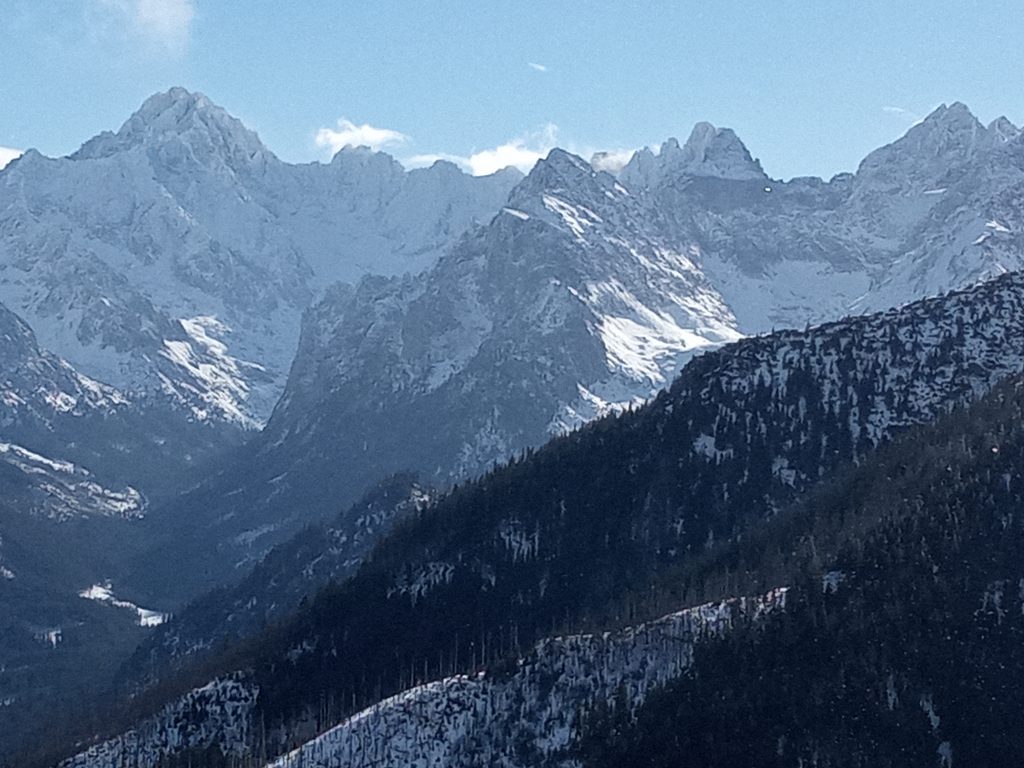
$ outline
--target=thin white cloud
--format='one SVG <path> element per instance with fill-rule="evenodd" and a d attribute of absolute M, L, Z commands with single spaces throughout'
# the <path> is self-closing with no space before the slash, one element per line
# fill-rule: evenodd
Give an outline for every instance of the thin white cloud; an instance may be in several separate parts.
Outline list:
<path fill-rule="evenodd" d="M 410 169 L 428 167 L 439 161 L 452 162 L 471 174 L 478 176 L 491 174 L 508 167 L 514 167 L 527 174 L 539 160 L 547 156 L 550 151 L 558 146 L 559 130 L 556 124 L 547 124 L 538 131 L 527 133 L 495 147 L 476 151 L 466 155 L 440 152 L 416 154 L 400 158 L 403 165 Z M 617 148 L 609 150 L 598 150 L 592 145 L 583 145 L 570 142 L 562 147 L 566 150 L 583 158 L 590 158 L 590 163 L 595 169 L 617 174 L 629 162 L 636 150 L 632 148 Z"/>
<path fill-rule="evenodd" d="M 529 172 L 538 161 L 557 145 L 558 127 L 553 124 L 548 124 L 540 131 L 517 138 L 496 147 L 473 153 L 467 158 L 470 171 L 473 175 L 487 175 L 510 166 L 517 168 L 525 173 Z"/>
<path fill-rule="evenodd" d="M 912 127 L 917 125 L 924 121 L 925 115 L 920 115 L 913 111 L 896 105 L 888 105 L 882 107 L 882 111 L 890 115 L 901 118 L 906 121 Z"/>
<path fill-rule="evenodd" d="M 21 150 L 0 146 L 0 169 L 2 169 L 12 161 L 23 154 L 22 150 Z"/>
<path fill-rule="evenodd" d="M 892 105 L 882 106 L 882 111 L 889 114 L 910 119 L 914 121 L 918 121 L 923 118 L 914 112 L 908 109 L 898 106 Z"/>
<path fill-rule="evenodd" d="M 476 176 L 488 175 L 511 166 L 527 174 L 538 161 L 557 145 L 558 127 L 553 124 L 548 124 L 538 131 L 526 134 L 492 148 L 480 150 L 464 156 L 445 153 L 424 154 L 414 156 L 405 161 L 407 165 L 418 166 L 428 165 L 439 159 L 447 160 L 455 163 Z"/>
<path fill-rule="evenodd" d="M 536 71 L 541 72 L 547 72 L 549 68 L 545 65 L 540 63 L 531 62 L 527 62 L 528 66 Z"/>
<path fill-rule="evenodd" d="M 451 162 L 476 176 L 488 175 L 511 166 L 528 173 L 540 158 L 545 157 L 550 150 L 556 146 L 558 128 L 554 124 L 549 124 L 539 131 L 527 134 L 495 147 L 474 152 L 468 155 L 461 155 L 450 153 L 433 153 L 417 154 L 403 159 L 403 164 L 410 168 L 427 167 L 440 160 Z"/>
<path fill-rule="evenodd" d="M 536 163 L 558 145 L 559 128 L 552 123 L 537 131 L 525 134 L 495 147 L 477 151 L 467 155 L 440 152 L 417 154 L 401 158 L 401 162 L 408 168 L 419 168 L 428 167 L 439 161 L 447 161 L 455 164 L 473 175 L 488 175 L 511 166 L 527 174 Z M 597 170 L 603 170 L 616 174 L 629 162 L 636 150 L 629 148 L 618 148 L 610 150 L 596 150 L 593 145 L 581 145 L 571 142 L 563 147 L 570 152 L 584 158 L 590 158 L 591 165 Z"/>
<path fill-rule="evenodd" d="M 402 133 L 392 129 L 380 128 L 367 124 L 357 125 L 349 120 L 343 118 L 338 120 L 337 129 L 321 128 L 317 133 L 315 139 L 317 146 L 330 149 L 332 155 L 346 146 L 366 146 L 375 151 L 379 150 L 385 147 L 402 144 L 409 141 L 409 137 Z"/>
<path fill-rule="evenodd" d="M 125 27 L 130 31 L 147 40 L 158 44 L 170 50 L 179 50 L 184 48 L 188 41 L 192 22 L 195 16 L 194 0 L 92 0 L 96 5 L 110 16 L 110 21 L 117 26 Z"/>
<path fill-rule="evenodd" d="M 617 174 L 621 171 L 634 155 L 636 150 L 632 149 L 615 149 L 611 150 L 605 150 L 592 153 L 590 163 L 597 170 L 602 170 L 613 174 Z"/>

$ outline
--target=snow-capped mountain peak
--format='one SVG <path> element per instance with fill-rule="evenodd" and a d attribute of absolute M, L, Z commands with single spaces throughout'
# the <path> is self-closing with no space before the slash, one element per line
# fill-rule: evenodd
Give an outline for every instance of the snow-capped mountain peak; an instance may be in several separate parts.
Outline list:
<path fill-rule="evenodd" d="M 686 143 L 680 150 L 681 154 L 682 168 L 691 175 L 741 180 L 765 178 L 765 174 L 758 161 L 752 158 L 747 148 L 734 132 L 727 128 L 718 128 L 707 122 L 700 122 L 695 125 Z"/>
<path fill-rule="evenodd" d="M 258 159 L 265 161 L 272 157 L 256 134 L 200 93 L 194 93 L 180 87 L 174 87 L 168 91 L 150 96 L 116 133 L 105 132 L 84 144 L 72 159 L 93 159 L 108 156 L 139 146 L 155 149 L 170 143 L 183 143 L 205 155 L 218 152 L 223 158 L 244 162 Z"/>
<path fill-rule="evenodd" d="M 202 94 L 174 88 L 148 98 L 117 132 L 102 132 L 69 158 L 48 158 L 31 151 L 5 169 L 0 181 L 0 300 L 30 323 L 42 343 L 86 374 L 128 392 L 162 393 L 182 402 L 187 419 L 226 420 L 255 426 L 268 415 L 281 389 L 297 343 L 299 319 L 310 298 L 334 281 L 357 281 L 362 275 L 417 272 L 431 265 L 465 230 L 497 212 L 519 175 L 502 173 L 476 178 L 444 165 L 408 172 L 390 156 L 363 148 L 345 148 L 328 164 L 291 165 L 278 160 L 248 128 Z"/>
<path fill-rule="evenodd" d="M 353 145 L 349 144 L 336 151 L 331 160 L 331 165 L 343 169 L 351 169 L 373 167 L 392 173 L 401 173 L 402 165 L 388 153 L 375 151 L 364 145 Z"/>
<path fill-rule="evenodd" d="M 922 121 L 908 130 L 906 134 L 894 142 L 871 153 L 862 162 L 857 173 L 860 178 L 870 177 L 896 182 L 896 186 L 907 191 L 914 185 L 921 183 L 939 183 L 946 174 L 961 167 L 983 149 L 989 146 L 989 135 L 985 128 L 965 105 L 955 101 L 952 105 L 940 105 Z"/>
<path fill-rule="evenodd" d="M 516 201 L 539 190 L 557 191 L 562 190 L 574 190 L 581 185 L 589 185 L 599 173 L 587 162 L 581 158 L 560 148 L 551 150 L 546 157 L 537 162 L 524 181 L 514 190 L 510 199 L 510 204 L 514 205 Z"/>
<path fill-rule="evenodd" d="M 1019 138 L 1022 134 L 1021 129 L 1012 123 L 1009 119 L 1004 116 L 1000 116 L 991 122 L 987 129 L 987 131 L 995 144 L 1004 144 L 1009 143 Z"/>
<path fill-rule="evenodd" d="M 628 184 L 639 187 L 654 187 L 662 183 L 675 181 L 683 177 L 711 178 L 744 181 L 768 179 L 759 161 L 753 158 L 745 145 L 731 129 L 719 128 L 707 122 L 699 122 L 694 126 L 686 143 L 682 145 L 674 138 L 667 139 L 656 154 L 647 148 L 638 151 L 624 168 L 620 177 Z"/>

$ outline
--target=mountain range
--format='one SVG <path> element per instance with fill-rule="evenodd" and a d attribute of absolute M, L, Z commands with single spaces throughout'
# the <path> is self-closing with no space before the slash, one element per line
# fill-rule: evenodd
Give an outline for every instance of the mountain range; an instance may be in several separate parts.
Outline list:
<path fill-rule="evenodd" d="M 476 178 L 443 161 L 416 171 L 366 147 L 345 147 L 329 163 L 289 164 L 278 160 L 249 129 L 200 94 L 177 88 L 150 98 L 116 133 L 104 132 L 64 159 L 29 152 L 0 171 L 0 590 L 6 613 L 0 679 L 0 755 L 22 747 L 47 699 L 65 687 L 69 717 L 107 688 L 113 720 L 82 737 L 110 736 L 112 723 L 170 706 L 193 683 L 201 702 L 239 695 L 264 724 L 258 754 L 274 756 L 391 694 L 428 701 L 432 678 L 464 690 L 479 667 L 528 653 L 557 629 L 574 633 L 641 620 L 669 627 L 700 601 L 737 614 L 732 590 L 638 588 L 793 505 L 798 495 L 876 452 L 902 429 L 940 419 L 1021 370 L 1020 279 L 1024 256 L 1024 134 L 1003 117 L 985 127 L 960 103 L 943 106 L 850 172 L 829 179 L 772 179 L 732 131 L 701 122 L 686 140 L 639 151 L 618 171 L 555 148 L 525 176 L 512 169 Z M 186 746 L 257 752 L 255 726 L 243 737 L 201 736 Z M 760 581 L 741 594 L 755 602 L 790 584 Z M 323 652 L 351 642 L 344 665 L 322 667 Z M 152 759 L 176 759 L 166 749 L 144 747 Z M 403 625 L 417 647 L 390 635 Z M 706 631 L 690 623 L 686 643 Z"/>
<path fill-rule="evenodd" d="M 118 132 L 97 135 L 69 157 L 52 159 L 31 150 L 5 169 L 0 185 L 0 301 L 31 324 L 44 347 L 60 355 L 85 374 L 124 390 L 171 401 L 191 417 L 258 427 L 274 407 L 295 350 L 301 313 L 319 287 L 368 273 L 396 274 L 423 269 L 470 224 L 497 208 L 519 176 L 514 170 L 483 178 L 469 177 L 447 162 L 409 173 L 388 156 L 353 147 L 338 153 L 331 164 L 287 165 L 265 148 L 256 135 L 203 96 L 178 88 L 149 98 Z"/>
<path fill-rule="evenodd" d="M 467 233 L 424 274 L 402 277 L 371 276 L 330 289 L 307 313 L 289 379 L 265 429 L 246 445 L 245 459 L 209 476 L 197 489 L 152 515 L 175 527 L 161 538 L 161 551 L 175 550 L 177 520 L 187 519 L 194 535 L 173 559 L 190 561 L 199 581 L 229 579 L 235 563 L 250 564 L 313 517 L 331 514 L 349 504 L 382 475 L 412 470 L 436 486 L 471 477 L 505 458 L 601 416 L 642 402 L 667 384 L 695 353 L 775 328 L 795 328 L 902 304 L 1021 268 L 1024 193 L 1024 136 L 1003 120 L 986 129 L 960 104 L 940 108 L 892 145 L 873 152 L 853 175 L 779 182 L 768 178 L 731 131 L 699 124 L 685 145 L 667 141 L 658 153 L 638 152 L 617 178 L 557 149 L 512 189 L 504 205 L 486 224 Z M 154 570 L 147 555 L 140 599 L 179 601 L 195 595 L 195 587 Z"/>

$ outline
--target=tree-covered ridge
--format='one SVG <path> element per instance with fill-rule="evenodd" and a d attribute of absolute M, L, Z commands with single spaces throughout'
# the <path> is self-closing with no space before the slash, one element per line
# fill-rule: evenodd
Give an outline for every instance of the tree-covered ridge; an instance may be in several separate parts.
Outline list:
<path fill-rule="evenodd" d="M 159 678 L 218 648 L 255 634 L 268 625 L 289 615 L 328 583 L 342 581 L 353 574 L 376 542 L 399 521 L 413 514 L 418 507 L 427 503 L 433 496 L 410 474 L 391 476 L 370 489 L 357 503 L 319 524 L 309 526 L 287 542 L 276 547 L 239 583 L 213 591 L 190 604 L 151 634 L 124 666 L 124 683 L 133 687 Z"/>
<path fill-rule="evenodd" d="M 796 508 L 766 526 L 754 544 L 728 547 L 713 567 L 753 574 L 770 562 L 792 576 L 786 611 L 753 630 L 745 628 L 697 647 L 694 662 L 681 679 L 651 696 L 637 712 L 612 705 L 592 714 L 579 756 L 589 768 L 620 766 L 819 766 L 833 768 L 957 765 L 1002 766 L 1013 764 L 1024 751 L 1017 728 L 1024 701 L 1024 525 L 1020 510 L 1024 495 L 1024 390 L 1019 379 L 1001 387 L 971 409 L 914 432 L 837 481 L 826 484 Z"/>
<path fill-rule="evenodd" d="M 635 412 L 604 420 L 563 438 L 447 495 L 399 528 L 379 546 L 356 577 L 323 593 L 292 621 L 223 656 L 209 671 L 251 668 L 260 691 L 259 716 L 280 739 L 272 748 L 283 750 L 306 740 L 347 714 L 421 682 L 490 665 L 559 630 L 627 624 L 701 602 L 711 589 L 696 579 L 676 579 L 672 590 L 657 586 L 660 580 L 702 560 L 785 507 L 802 491 L 907 425 L 931 420 L 1024 368 L 1023 278 L 1012 275 L 970 290 L 870 317 L 748 340 L 691 362 L 670 390 Z M 714 571 L 715 590 L 734 593 L 741 575 L 729 569 Z"/>

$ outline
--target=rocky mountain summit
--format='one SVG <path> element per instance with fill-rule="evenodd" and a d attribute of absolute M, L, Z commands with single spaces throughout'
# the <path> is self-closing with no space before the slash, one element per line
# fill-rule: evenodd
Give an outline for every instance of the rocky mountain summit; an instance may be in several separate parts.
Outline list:
<path fill-rule="evenodd" d="M 189 417 L 256 426 L 266 418 L 276 400 L 295 349 L 301 312 L 320 288 L 337 280 L 353 280 L 368 272 L 388 274 L 422 271 L 474 221 L 495 211 L 519 176 L 513 171 L 475 179 L 446 162 L 408 173 L 390 157 L 361 148 L 344 148 L 330 164 L 291 165 L 278 160 L 250 130 L 202 95 L 177 88 L 151 97 L 116 133 L 103 132 L 67 158 L 48 158 L 30 150 L 0 174 L 0 300 L 26 320 L 46 346 L 90 376 L 123 390 L 172 397 Z"/>

